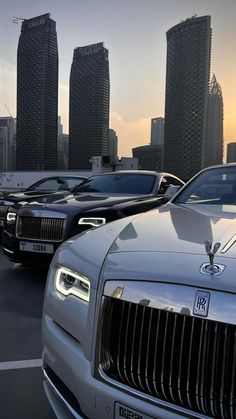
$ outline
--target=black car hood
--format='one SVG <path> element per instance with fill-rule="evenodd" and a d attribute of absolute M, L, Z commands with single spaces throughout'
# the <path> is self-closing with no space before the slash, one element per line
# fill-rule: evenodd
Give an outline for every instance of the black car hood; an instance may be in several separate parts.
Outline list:
<path fill-rule="evenodd" d="M 21 203 L 21 201 L 23 206 L 27 203 L 25 202 L 30 202 L 35 204 L 49 202 L 49 203 L 65 198 L 71 192 L 67 191 L 62 191 L 52 192 L 40 191 L 37 193 L 33 191 L 29 191 L 27 192 L 20 192 L 6 196 L 4 199 L 0 196 L 0 204 L 7 205 L 13 205 L 16 203 Z"/>
<path fill-rule="evenodd" d="M 42 202 L 40 198 L 44 198 L 54 196 L 56 200 L 64 198 L 64 197 L 70 193 L 70 191 L 56 191 L 58 192 L 52 191 L 36 191 L 38 192 L 32 191 L 23 191 L 21 192 L 17 192 L 10 194 L 3 198 L 0 195 L 0 201 L 4 198 L 4 200 L 11 202 L 30 201 L 34 200 L 37 201 Z M 51 202 L 53 201 L 48 201 Z"/>
<path fill-rule="evenodd" d="M 31 202 L 23 206 L 26 211 L 35 209 L 57 211 L 61 213 L 76 213 L 79 211 L 83 211 L 88 209 L 105 207 L 109 207 L 131 201 L 131 202 L 144 200 L 149 199 L 153 197 L 152 195 L 117 195 L 95 194 L 97 193 L 87 194 L 84 193 L 73 196 L 72 194 L 68 195 L 65 199 L 61 199 L 55 202 L 51 203 L 43 202 L 33 203 Z M 20 202 L 13 207 L 20 209 Z"/>

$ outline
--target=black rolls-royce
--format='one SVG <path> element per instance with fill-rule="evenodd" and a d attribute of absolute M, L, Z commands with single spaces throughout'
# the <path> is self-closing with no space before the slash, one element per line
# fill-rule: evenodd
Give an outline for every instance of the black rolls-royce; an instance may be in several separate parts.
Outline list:
<path fill-rule="evenodd" d="M 111 221 L 150 210 L 166 202 L 164 195 L 170 185 L 180 188 L 184 184 L 180 179 L 168 173 L 160 173 L 149 171 L 124 171 L 99 174 L 89 178 L 74 190 L 72 195 L 53 203 L 41 202 L 28 203 L 21 206 L 20 202 L 9 208 L 5 220 L 2 238 L 4 253 L 13 261 L 27 263 L 48 264 L 57 248 L 67 239 L 80 233 L 86 229 L 97 227 Z"/>

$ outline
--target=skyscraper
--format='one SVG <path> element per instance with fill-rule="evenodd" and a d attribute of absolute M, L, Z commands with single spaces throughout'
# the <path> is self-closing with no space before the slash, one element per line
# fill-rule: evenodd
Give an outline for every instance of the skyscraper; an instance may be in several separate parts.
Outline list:
<path fill-rule="evenodd" d="M 227 145 L 227 163 L 229 163 L 236 162 L 236 142 L 232 142 L 228 144 Z"/>
<path fill-rule="evenodd" d="M 109 129 L 109 134 L 108 151 L 108 155 L 111 156 L 117 157 L 118 153 L 118 138 L 115 130 L 111 129 Z"/>
<path fill-rule="evenodd" d="M 167 33 L 167 56 L 166 79 L 165 118 L 164 151 L 164 170 L 171 172 L 184 179 L 189 179 L 204 166 L 204 160 L 206 128 L 206 120 L 207 102 L 210 71 L 211 45 L 211 37 L 210 16 L 197 17 L 193 16 L 171 28 Z"/>
<path fill-rule="evenodd" d="M 164 131 L 165 119 L 161 117 L 151 118 L 151 145 L 155 145 L 162 146 L 164 141 Z"/>
<path fill-rule="evenodd" d="M 204 159 L 204 168 L 211 165 L 222 164 L 223 160 L 223 102 L 222 91 L 220 86 L 216 79 L 214 74 L 211 80 L 210 87 L 207 104 L 207 124 L 206 137 Z"/>
<path fill-rule="evenodd" d="M 7 170 L 15 170 L 15 139 L 16 123 L 16 119 L 11 116 L 9 117 L 0 117 L 0 171 Z"/>
<path fill-rule="evenodd" d="M 69 126 L 69 169 L 88 169 L 92 167 L 90 162 L 91 156 L 108 155 L 109 117 L 109 95 L 110 91 L 109 72 L 108 50 L 104 47 L 103 43 L 98 43 L 74 49 L 73 61 L 70 76 L 70 93 Z"/>
<path fill-rule="evenodd" d="M 57 169 L 57 123 L 58 101 L 58 57 L 56 27 L 56 23 L 50 17 L 49 13 L 30 19 L 24 20 L 22 24 L 17 53 L 17 136 L 16 140 L 17 166 L 17 170 L 38 170 Z"/>

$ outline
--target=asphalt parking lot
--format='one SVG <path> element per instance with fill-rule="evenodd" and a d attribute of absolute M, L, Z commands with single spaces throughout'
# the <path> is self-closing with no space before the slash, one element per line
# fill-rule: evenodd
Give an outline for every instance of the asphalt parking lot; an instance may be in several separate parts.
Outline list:
<path fill-rule="evenodd" d="M 47 270 L 33 267 L 27 267 L 9 262 L 3 253 L 0 245 L 0 340 L 0 418 L 7 419 L 56 419 L 48 403 L 43 390 L 41 370 L 41 319 L 43 303 L 43 299 Z"/>

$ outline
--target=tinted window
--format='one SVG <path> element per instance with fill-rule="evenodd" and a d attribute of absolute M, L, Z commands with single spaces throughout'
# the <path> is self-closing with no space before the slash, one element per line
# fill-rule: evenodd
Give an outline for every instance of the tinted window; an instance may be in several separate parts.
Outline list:
<path fill-rule="evenodd" d="M 195 178 L 187 187 L 174 201 L 176 203 L 196 203 L 213 204 L 217 205 L 222 204 L 236 204 L 236 167 L 221 167 L 223 168 L 211 169 L 207 170 Z"/>
<path fill-rule="evenodd" d="M 62 177 L 58 178 L 55 178 L 45 179 L 36 183 L 29 188 L 27 189 L 33 191 L 33 190 L 38 191 L 36 190 L 46 191 L 50 191 L 67 190 L 71 189 L 77 185 L 79 185 L 84 179 L 75 178 Z"/>
<path fill-rule="evenodd" d="M 80 187 L 76 188 L 76 192 L 81 193 L 87 192 L 115 194 L 151 194 L 157 177 L 149 175 L 127 174 L 115 174 L 113 175 L 102 175 L 91 178 L 82 185 Z"/>

